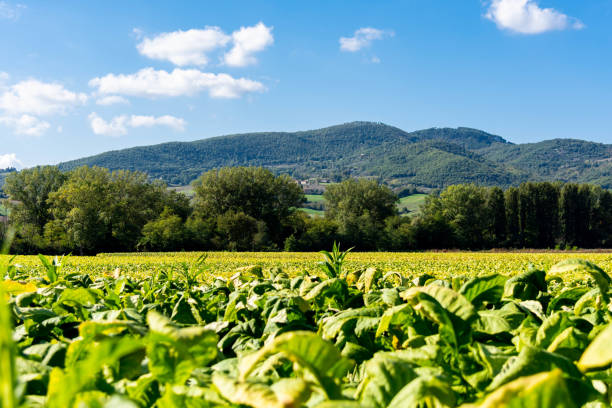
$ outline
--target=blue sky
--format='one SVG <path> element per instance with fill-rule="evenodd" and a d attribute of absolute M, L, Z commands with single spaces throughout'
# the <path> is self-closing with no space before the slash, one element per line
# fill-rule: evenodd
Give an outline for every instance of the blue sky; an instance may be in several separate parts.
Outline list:
<path fill-rule="evenodd" d="M 0 0 L 0 166 L 13 164 L 24 166 L 53 163 L 125 147 L 254 131 L 311 129 L 357 120 L 380 121 L 410 131 L 429 127 L 464 126 L 482 129 L 519 143 L 562 137 L 612 143 L 612 0 L 525 0 L 283 1 L 107 1 L 103 2 Z"/>

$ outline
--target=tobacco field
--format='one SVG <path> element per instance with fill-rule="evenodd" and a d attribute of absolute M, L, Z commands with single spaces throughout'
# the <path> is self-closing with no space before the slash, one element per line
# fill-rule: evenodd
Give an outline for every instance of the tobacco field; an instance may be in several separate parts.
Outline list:
<path fill-rule="evenodd" d="M 516 254 L 491 254 L 501 261 L 488 269 L 478 253 L 460 269 L 446 271 L 432 262 L 432 273 L 415 253 L 414 264 L 398 271 L 392 254 L 370 254 L 371 264 L 351 260 L 365 255 L 334 250 L 303 259 L 287 257 L 286 262 L 256 262 L 250 266 L 231 264 L 217 273 L 219 254 L 196 256 L 164 263 L 143 260 L 124 267 L 110 255 L 91 258 L 2 257 L 2 282 L 0 292 L 0 407 L 276 407 L 280 408 L 487 407 L 609 407 L 612 396 L 612 309 L 608 255 L 596 254 L 600 263 L 547 253 L 529 266 Z"/>

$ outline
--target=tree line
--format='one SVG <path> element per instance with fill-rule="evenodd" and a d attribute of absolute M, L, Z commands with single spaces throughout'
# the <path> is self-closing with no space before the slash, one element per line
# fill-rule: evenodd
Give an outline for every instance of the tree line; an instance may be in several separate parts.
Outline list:
<path fill-rule="evenodd" d="M 12 173 L 7 177 L 4 188 L 10 213 L 10 225 L 1 232 L 13 230 L 12 251 L 16 253 L 67 253 L 90 254 L 99 252 L 130 251 L 229 250 L 244 251 L 280 250 L 309 251 L 329 248 L 335 240 L 359 250 L 388 250 L 522 248 L 612 247 L 612 193 L 595 185 L 530 182 L 506 190 L 496 187 L 481 187 L 471 184 L 459 184 L 429 195 L 419 214 L 413 217 L 400 216 L 397 209 L 398 196 L 388 187 L 370 179 L 350 179 L 328 186 L 325 192 L 325 216 L 312 218 L 298 209 L 306 202 L 302 188 L 287 175 L 276 176 L 268 170 L 255 167 L 228 167 L 205 172 L 193 183 L 194 198 L 172 191 L 161 181 L 151 181 L 144 173 L 84 166 L 65 173 L 54 166 L 43 166 Z"/>

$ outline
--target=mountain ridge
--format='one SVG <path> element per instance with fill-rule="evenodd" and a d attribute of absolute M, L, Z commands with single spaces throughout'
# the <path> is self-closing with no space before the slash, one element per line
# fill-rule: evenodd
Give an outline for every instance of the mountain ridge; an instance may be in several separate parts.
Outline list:
<path fill-rule="evenodd" d="M 267 167 L 277 173 L 287 173 L 298 179 L 317 177 L 339 179 L 350 176 L 379 178 L 394 187 L 409 185 L 437 188 L 463 182 L 474 182 L 478 184 L 508 186 L 531 180 L 591 182 L 607 187 L 612 187 L 612 146 L 578 139 L 558 139 L 526 144 L 514 144 L 497 135 L 469 127 L 447 128 L 431 128 L 410 132 L 378 122 L 352 122 L 324 128 L 294 132 L 262 132 L 222 135 L 188 142 L 170 142 L 110 151 L 58 164 L 61 170 L 68 170 L 84 165 L 141 171 L 175 185 L 186 184 L 196 178 L 204 171 L 223 166 L 250 165 Z"/>

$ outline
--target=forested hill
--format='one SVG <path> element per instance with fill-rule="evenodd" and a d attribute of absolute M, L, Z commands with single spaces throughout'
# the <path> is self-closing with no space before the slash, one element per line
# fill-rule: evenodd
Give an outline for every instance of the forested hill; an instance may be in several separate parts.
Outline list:
<path fill-rule="evenodd" d="M 112 151 L 60 164 L 60 169 L 67 170 L 84 165 L 144 171 L 154 178 L 160 178 L 171 184 L 187 184 L 205 171 L 217 167 L 242 165 L 267 167 L 278 173 L 287 173 L 297 178 L 321 177 L 336 179 L 348 176 L 376 176 L 395 186 L 412 184 L 429 187 L 442 187 L 453 184 L 474 182 L 479 184 L 507 186 L 530 180 L 555 180 L 597 183 L 612 188 L 612 146 L 572 139 L 553 140 L 537 143 L 515 145 L 498 136 L 471 128 L 435 128 L 410 132 L 380 123 L 354 122 L 321 129 L 289 133 L 285 132 L 264 132 L 221 136 L 189 142 L 177 142 Z"/>

